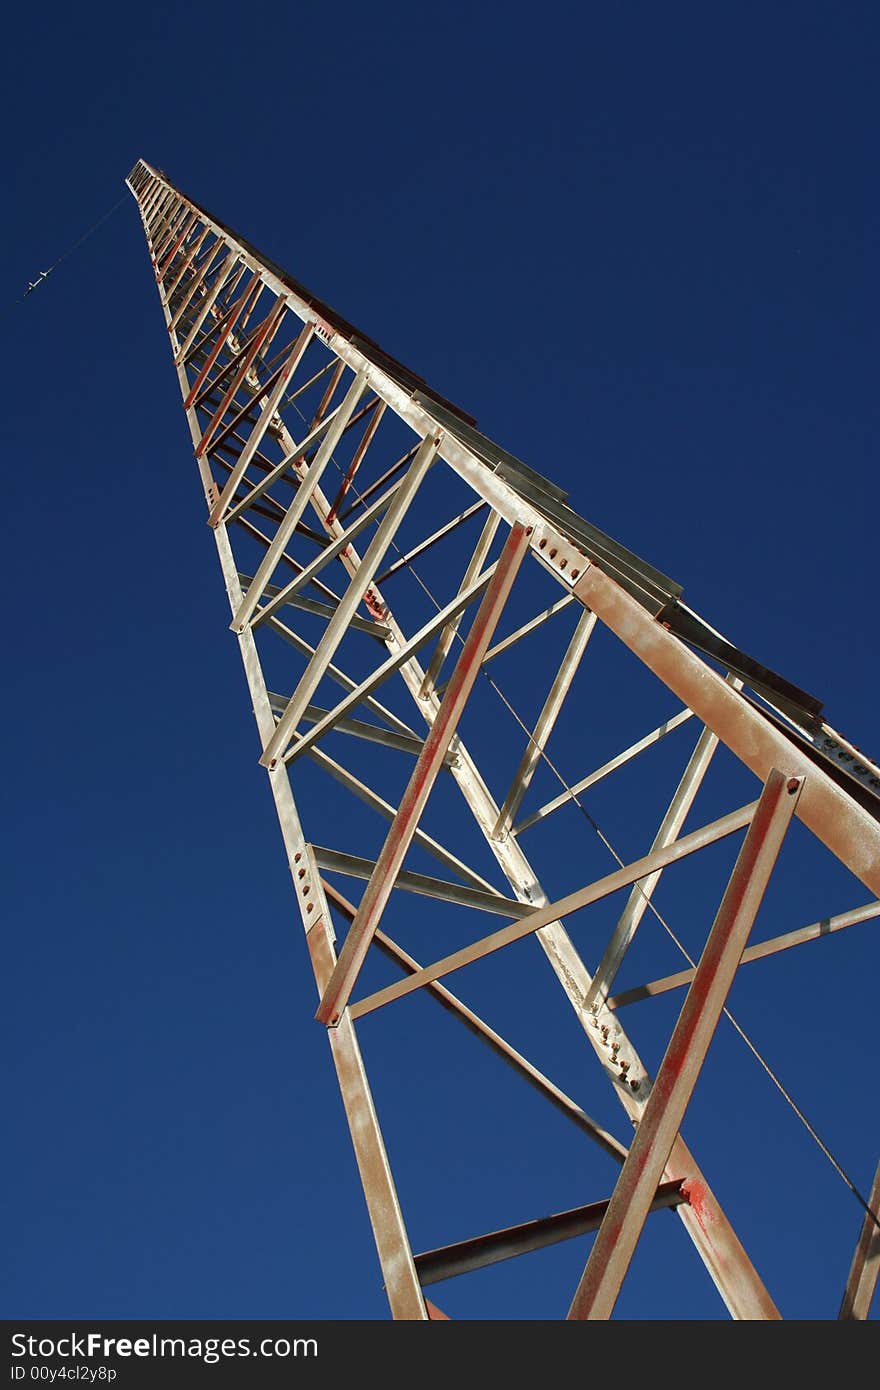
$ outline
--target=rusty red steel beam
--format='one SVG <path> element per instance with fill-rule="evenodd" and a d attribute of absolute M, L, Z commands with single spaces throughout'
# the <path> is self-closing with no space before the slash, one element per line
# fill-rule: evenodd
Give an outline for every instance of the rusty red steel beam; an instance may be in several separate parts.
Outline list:
<path fill-rule="evenodd" d="M 233 259 L 228 258 L 215 268 L 214 279 L 204 297 L 197 306 L 197 312 L 188 328 L 188 333 L 175 354 L 175 365 L 181 362 L 188 367 L 203 353 L 210 351 L 208 346 L 229 307 L 232 295 L 236 293 L 248 270 L 247 264 L 243 261 L 236 266 L 232 252 Z M 202 327 L 207 319 L 209 324 L 207 328 Z M 252 278 L 250 285 L 255 284 Z"/>
<path fill-rule="evenodd" d="M 651 671 L 763 781 L 780 761 L 794 773 L 806 779 L 797 817 L 876 895 L 880 898 L 880 823 L 863 808 L 717 674 L 598 567 L 590 563 L 572 590 Z"/>
<path fill-rule="evenodd" d="M 184 276 L 189 272 L 195 275 L 197 267 L 197 259 L 200 251 L 210 233 L 210 228 L 205 225 L 188 250 L 181 263 L 176 276 L 167 289 L 166 294 L 166 304 L 170 307 L 172 298 L 177 290 Z"/>
<path fill-rule="evenodd" d="M 162 196 L 163 188 L 162 181 L 154 175 L 152 181 L 145 185 L 143 191 L 143 196 L 138 199 L 141 209 L 142 217 L 147 229 L 152 218 L 153 211 Z"/>
<path fill-rule="evenodd" d="M 189 208 L 184 204 L 171 220 L 159 243 L 155 247 L 155 264 L 157 281 L 161 285 L 165 269 L 176 252 L 177 239 L 181 233 L 185 233 L 188 226 L 193 220 Z"/>
<path fill-rule="evenodd" d="M 878 1163 L 868 1203 L 870 1210 L 866 1211 L 855 1250 L 838 1318 L 842 1320 L 864 1320 L 868 1317 L 880 1267 L 880 1167 Z"/>
<path fill-rule="evenodd" d="M 272 305 L 266 318 L 249 334 L 241 338 L 238 343 L 238 351 L 234 352 L 229 348 L 229 358 L 215 374 L 213 378 L 205 384 L 193 401 L 193 405 L 198 408 L 210 400 L 216 394 L 218 401 L 220 388 L 230 375 L 239 367 L 244 356 L 252 347 L 265 328 L 279 313 L 283 305 L 283 297 L 278 297 Z M 189 361 L 194 365 L 203 350 L 196 349 L 190 356 Z M 283 348 L 281 356 L 288 350 Z"/>
<path fill-rule="evenodd" d="M 485 1267 L 592 1232 L 599 1228 L 610 1202 L 609 1198 L 508 1227 L 415 1255 L 414 1260 L 422 1287 Z M 688 1202 L 687 1185 L 682 1179 L 660 1184 L 650 1205 L 652 1211 L 677 1207 Z"/>
<path fill-rule="evenodd" d="M 688 1104 L 719 1021 L 742 954 L 804 784 L 804 780 L 774 767 L 770 772 L 711 929 L 693 981 L 675 1027 L 569 1311 L 569 1319 L 609 1319 L 642 1230 L 653 1197 L 668 1161 Z"/>
<path fill-rule="evenodd" d="M 265 381 L 261 381 L 254 394 L 227 423 L 211 444 L 210 452 L 214 453 L 223 448 L 230 434 L 243 446 L 247 441 L 246 437 L 235 433 L 245 422 L 250 429 L 257 422 L 249 419 L 255 411 L 261 410 L 261 397 L 274 386 L 286 365 L 286 355 L 285 359 Z M 285 354 L 289 351 L 285 348 Z"/>
<path fill-rule="evenodd" d="M 192 213 L 190 217 L 184 219 L 181 231 L 175 240 L 174 244 L 163 263 L 161 269 L 157 271 L 157 280 L 163 281 L 179 249 L 198 221 L 198 213 Z"/>
<path fill-rule="evenodd" d="M 154 251 L 165 234 L 165 227 L 177 214 L 184 205 L 182 198 L 175 189 L 169 188 L 167 196 L 159 200 L 151 217 L 149 229 L 149 235 Z"/>
<path fill-rule="evenodd" d="M 154 249 L 163 227 L 172 209 L 180 204 L 175 202 L 175 194 L 173 190 L 166 190 L 166 192 L 160 195 L 150 210 L 146 225 L 148 242 L 155 262 Z"/>
<path fill-rule="evenodd" d="M 190 273 L 185 285 L 181 276 L 181 283 L 169 289 L 169 309 L 171 296 L 178 294 L 182 298 L 185 291 L 189 289 L 194 278 L 205 272 L 217 261 L 218 255 L 229 250 L 225 240 L 218 238 L 209 225 L 205 225 L 205 233 L 216 236 L 214 242 L 205 245 L 208 236 L 202 241 L 197 254 L 189 265 L 184 267 L 184 274 Z M 172 316 L 173 322 L 177 311 Z"/>
<path fill-rule="evenodd" d="M 283 299 L 279 298 L 261 325 L 254 331 L 249 344 L 240 355 L 240 359 L 224 394 L 211 419 L 205 428 L 195 454 L 196 459 L 204 454 L 213 435 L 220 425 L 235 396 L 258 354 L 271 335 L 277 331 L 285 312 L 286 306 Z"/>
<path fill-rule="evenodd" d="M 161 254 L 162 247 L 173 234 L 173 228 L 179 225 L 180 220 L 189 211 L 186 202 L 179 193 L 175 190 L 173 195 L 158 212 L 151 233 L 151 237 L 154 253 Z"/>
<path fill-rule="evenodd" d="M 368 423 L 364 433 L 356 448 L 351 462 L 344 476 L 340 487 L 327 515 L 327 525 L 330 526 L 335 520 L 342 501 L 347 493 L 373 439 L 387 407 L 386 402 L 377 399 L 378 407 Z"/>
<path fill-rule="evenodd" d="M 739 1320 L 778 1320 L 780 1314 L 750 1258 L 680 1133 L 676 1138 L 663 1174 L 665 1181 L 682 1180 L 689 1204 L 677 1207 L 676 1214 L 684 1225 L 731 1316 Z"/>
<path fill-rule="evenodd" d="M 186 205 L 181 200 L 175 203 L 173 199 L 168 205 L 161 218 L 157 220 L 156 226 L 151 235 L 151 251 L 154 269 L 158 271 L 159 261 L 174 235 L 176 229 L 186 214 Z"/>
<path fill-rule="evenodd" d="M 283 368 L 290 347 L 289 343 L 270 359 L 262 359 L 261 367 L 272 374 L 263 382 L 259 383 L 252 398 L 232 422 L 232 427 L 236 428 L 255 411 L 260 409 L 261 393 L 269 391 Z M 327 369 L 330 362 L 309 380 L 285 396 L 279 408 L 289 405 L 295 398 L 310 387 Z M 290 486 L 297 486 L 295 479 Z"/>
<path fill-rule="evenodd" d="M 348 933 L 334 973 L 315 1016 L 322 1023 L 335 1025 L 346 1007 L 358 975 L 429 796 L 479 672 L 486 651 L 505 606 L 521 564 L 528 551 L 532 528 L 514 523 L 473 623 L 444 697 L 426 739 L 359 906 L 357 916 Z"/>
<path fill-rule="evenodd" d="M 312 326 L 306 324 L 289 348 L 288 354 L 270 389 L 263 385 L 258 388 L 261 410 L 256 422 L 250 425 L 250 432 L 219 498 L 209 517 L 209 525 L 214 526 L 220 523 L 240 482 L 244 479 L 264 437 L 277 414 L 283 394 L 298 368 L 311 340 Z M 248 498 L 255 500 L 270 483 L 272 475 L 282 476 L 284 468 L 276 464 L 260 484 L 252 484 L 251 489 L 239 505 L 243 506 Z"/>
<path fill-rule="evenodd" d="M 148 202 L 145 219 L 149 235 L 153 234 L 164 211 L 168 206 L 171 199 L 174 195 L 174 191 L 166 184 L 159 183 L 155 188 Z"/>
<path fill-rule="evenodd" d="M 209 452 L 212 454 L 222 447 L 229 436 L 234 435 L 236 431 L 246 420 L 252 429 L 255 423 L 248 420 L 253 411 L 261 409 L 261 400 L 266 393 L 270 392 L 286 368 L 289 358 L 287 346 L 284 351 L 283 360 L 266 380 L 260 384 L 252 399 L 244 404 L 237 414 L 223 427 L 211 445 Z"/>
<path fill-rule="evenodd" d="M 209 249 L 207 254 L 198 265 L 193 265 L 188 279 L 180 287 L 180 296 L 176 307 L 170 317 L 168 325 L 169 336 L 173 336 L 183 320 L 188 317 L 188 312 L 212 267 L 217 270 L 216 262 L 219 254 L 229 250 L 224 242 L 219 239 Z M 230 264 L 234 253 L 228 252 L 225 260 Z M 206 297 L 209 291 L 205 289 L 204 293 Z M 168 307 L 170 312 L 170 301 Z"/>
<path fill-rule="evenodd" d="M 442 1311 L 439 1307 L 429 1300 L 425 1298 L 425 1306 L 429 1320 L 450 1320 L 449 1315 Z"/>
<path fill-rule="evenodd" d="M 333 370 L 330 380 L 309 424 L 306 434 L 310 433 L 322 419 L 336 390 L 345 369 L 345 363 L 339 360 Z"/>
<path fill-rule="evenodd" d="M 415 455 L 419 447 L 419 441 L 377 479 L 365 489 L 347 509 L 336 518 L 340 524 L 344 523 L 359 507 L 367 502 L 378 491 L 392 480 L 406 465 Z"/>
<path fill-rule="evenodd" d="M 257 298 L 263 287 L 260 278 L 254 273 L 250 284 L 235 303 L 225 312 L 212 331 L 212 336 L 216 331 L 217 337 L 185 400 L 185 408 L 190 408 L 198 396 L 207 377 L 224 347 L 228 335 L 233 331 L 238 320 L 249 303 Z"/>
<path fill-rule="evenodd" d="M 377 396 L 373 396 L 367 403 L 360 407 L 345 424 L 341 434 L 340 439 L 350 432 L 366 415 L 375 412 L 380 416 L 384 413 L 385 403 Z M 316 441 L 302 458 L 302 462 L 309 464 L 320 446 L 320 442 Z M 309 434 L 321 424 L 324 418 L 324 412 L 316 414 L 309 428 Z M 376 410 L 381 406 L 382 410 Z M 358 446 L 363 443 L 363 439 Z"/>

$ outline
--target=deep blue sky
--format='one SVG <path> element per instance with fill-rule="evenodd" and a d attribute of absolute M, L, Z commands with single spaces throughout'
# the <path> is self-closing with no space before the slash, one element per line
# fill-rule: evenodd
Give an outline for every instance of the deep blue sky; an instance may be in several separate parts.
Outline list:
<path fill-rule="evenodd" d="M 17 7 L 5 18 L 4 91 L 5 564 L 10 612 L 3 688 L 8 1087 L 6 1317 L 385 1317 L 386 1305 L 307 965 L 210 537 L 137 212 L 129 202 L 22 305 L 19 293 L 121 195 L 123 178 L 141 154 L 463 407 L 494 437 L 569 489 L 576 508 L 685 584 L 685 597 L 732 639 L 824 700 L 829 720 L 869 751 L 877 749 L 875 617 L 878 11 L 868 3 L 473 6 L 220 4 L 202 7 Z M 614 1168 L 585 1146 L 469 1041 L 439 1022 L 394 1073 L 381 1054 L 375 1088 L 416 1245 L 434 1244 L 606 1195 Z M 701 1157 L 786 1316 L 835 1315 L 861 1212 L 727 1029 L 719 1032 L 713 1080 L 694 1099 Z M 874 1102 L 876 930 L 867 925 L 766 964 L 743 1002 L 744 1019 L 860 1185 L 868 1188 L 880 1147 Z M 716 1317 L 723 1311 L 671 1215 L 652 1221 L 618 1308 L 627 1317 Z M 587 1254 L 580 1241 L 557 1257 L 538 1256 L 436 1291 L 451 1315 L 560 1316 Z M 623 1138 L 627 1133 L 573 1024 L 565 1017 L 543 1064 Z M 538 1055 L 559 1005 L 549 973 L 532 1000 L 507 998 L 495 1016 Z M 821 902 L 806 883 L 764 935 L 867 900 L 857 883 Z M 626 1022 L 654 1058 L 673 1003 L 634 1008 Z M 494 1108 L 455 1111 L 461 1077 L 481 1078 Z M 574 817 L 554 852 L 577 857 L 585 829 Z M 406 1131 L 417 1098 L 429 1096 L 436 1126 Z"/>

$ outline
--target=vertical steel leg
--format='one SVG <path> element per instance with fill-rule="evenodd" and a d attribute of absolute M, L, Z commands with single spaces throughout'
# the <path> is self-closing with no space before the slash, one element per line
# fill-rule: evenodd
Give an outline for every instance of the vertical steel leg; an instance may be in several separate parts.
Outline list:
<path fill-rule="evenodd" d="M 353 1025 L 347 1018 L 331 1033 L 330 1043 L 392 1314 L 395 1319 L 428 1320 L 428 1316 Z M 330 913 L 314 860 L 309 854 L 296 810 L 287 769 L 281 764 L 269 777 L 290 870 L 295 884 L 299 884 L 298 867 L 305 860 L 313 871 L 313 914 L 305 902 L 302 914 L 319 992 L 322 992 L 336 962 Z M 274 729 L 274 719 L 252 630 L 247 626 L 237 638 L 261 741 L 264 747 Z M 222 572 L 232 612 L 241 602 L 242 592 L 226 528 L 220 524 L 214 534 Z M 198 444 L 200 429 L 194 408 L 186 412 L 194 448 Z M 211 483 L 205 460 L 200 459 L 199 468 L 208 505 L 211 499 Z M 182 394 L 186 395 L 187 385 L 183 367 L 177 367 Z"/>
<path fill-rule="evenodd" d="M 367 1078 L 351 1018 L 345 1016 L 338 1027 L 327 1031 L 330 1045 L 392 1314 L 396 1320 L 426 1320 L 428 1316 L 404 1223 Z M 319 917 L 307 933 L 307 941 L 319 994 L 325 989 L 336 963 L 330 914 L 316 865 L 309 852 L 310 889 Z"/>
<path fill-rule="evenodd" d="M 867 1319 L 880 1267 L 880 1231 L 874 1218 L 880 1219 L 880 1164 L 878 1164 L 869 1200 L 869 1205 L 874 1216 L 866 1212 L 855 1251 L 838 1319 L 849 1320 L 863 1320 Z"/>
<path fill-rule="evenodd" d="M 671 1038 L 569 1312 L 569 1319 L 604 1319 L 610 1317 L 652 1201 L 661 1180 L 757 912 L 797 802 L 803 780 L 771 770 L 704 949 L 693 982 Z"/>

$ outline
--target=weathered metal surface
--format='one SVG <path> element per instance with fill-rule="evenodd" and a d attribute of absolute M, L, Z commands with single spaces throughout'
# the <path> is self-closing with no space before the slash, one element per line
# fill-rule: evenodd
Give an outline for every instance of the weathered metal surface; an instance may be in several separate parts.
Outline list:
<path fill-rule="evenodd" d="M 839 1314 L 839 1320 L 865 1320 L 868 1316 L 880 1269 L 880 1165 L 878 1163 L 868 1203 L 870 1210 L 865 1213 L 849 1273 Z"/>
<path fill-rule="evenodd" d="M 285 758 L 290 761 L 307 751 L 342 717 L 379 687 L 390 676 L 408 664 L 422 647 L 441 629 L 445 631 L 448 624 L 485 591 L 494 576 L 496 568 L 494 564 L 481 573 L 478 579 L 457 593 L 454 599 L 442 609 L 355 688 L 321 721 L 310 731 L 299 738 Z"/>
<path fill-rule="evenodd" d="M 747 947 L 741 958 L 740 965 L 745 964 L 840 931 L 850 926 L 880 917 L 880 902 L 871 902 L 859 908 L 835 915 Z M 654 996 L 689 984 L 695 972 L 693 967 L 674 974 L 633 987 L 608 999 L 608 1008 L 617 1009 L 642 999 Z"/>
<path fill-rule="evenodd" d="M 580 617 L 541 711 L 501 809 L 492 834 L 496 839 L 507 834 L 526 793 L 570 688 L 596 624 L 596 616 L 587 610 Z"/>
<path fill-rule="evenodd" d="M 572 784 L 569 789 L 546 803 L 535 812 L 526 817 L 514 827 L 514 834 L 520 834 L 570 802 L 575 796 L 595 785 L 625 765 L 647 749 L 660 741 L 693 717 L 692 711 L 686 709 L 659 726 L 585 777 Z"/>
<path fill-rule="evenodd" d="M 624 591 L 593 565 L 586 571 L 575 587 L 576 596 L 599 616 L 652 671 L 763 781 L 779 762 L 807 780 L 798 808 L 798 817 L 871 891 L 880 896 L 880 825 L 820 769 L 695 654 L 657 622 L 653 621 Z"/>
<path fill-rule="evenodd" d="M 370 1090 L 353 1027 L 348 1019 L 331 1036 L 330 1045 L 392 1315 L 399 1320 L 427 1320 L 428 1313 L 415 1270 L 414 1261 Z M 335 965 L 332 926 L 317 867 L 312 861 L 315 895 L 302 914 L 319 996 Z M 269 778 L 293 882 L 299 884 L 298 865 L 309 856 L 286 771 L 281 768 Z M 247 626 L 237 637 L 261 742 L 265 744 L 275 725 L 253 634 Z M 241 588 L 225 527 L 214 530 L 219 560 L 232 612 L 242 600 Z M 201 434 L 194 410 L 186 411 L 194 448 Z M 215 500 L 208 475 L 201 473 L 209 508 Z M 187 389 L 183 367 L 177 366 L 183 394 Z M 314 912 L 315 902 L 320 905 L 320 921 Z"/>
<path fill-rule="evenodd" d="M 602 1319 L 610 1316 L 706 1055 L 749 934 L 802 789 L 802 780 L 778 769 L 771 769 L 697 968 L 693 982 L 662 1061 L 649 1098 L 571 1306 L 568 1317 L 578 1319 Z"/>
<path fill-rule="evenodd" d="M 694 1242 L 733 1313 L 748 1315 L 750 1293 L 740 1299 L 739 1287 L 744 1281 L 732 1284 L 727 1273 L 726 1243 L 734 1249 L 734 1263 L 747 1268 L 747 1262 L 720 1209 L 715 1206 L 708 1227 L 702 1221 L 689 1229 Z M 573 1005 L 578 1008 L 579 991 L 589 986 L 589 978 L 558 924 L 550 923 L 537 936 Z M 463 747 L 459 742 L 460 786 L 480 828 L 484 831 L 498 813 Z M 493 847 L 496 857 L 513 887 L 529 901 L 541 901 L 543 896 L 533 872 L 519 849 L 509 842 Z M 330 772 L 383 814 L 390 814 L 391 808 L 327 757 L 312 749 L 312 756 L 317 757 Z M 570 553 L 573 561 L 570 577 L 577 578 L 576 555 L 560 543 L 549 547 L 545 564 L 565 565 Z M 421 676 L 412 660 L 400 668 L 413 698 L 421 698 Z M 456 858 L 418 831 L 417 838 L 452 867 L 456 867 Z M 642 1081 L 634 1079 L 642 1070 L 634 1051 L 628 1046 L 621 1066 L 633 1065 L 632 1086 L 639 1088 Z M 622 1087 L 618 1087 L 618 1094 L 628 1112 L 638 1114 L 641 1103 L 637 1094 L 632 1096 Z M 216 503 L 216 490 L 208 472 L 200 468 L 209 505 Z M 372 486 L 381 488 L 408 460 L 414 449 Z M 491 483 L 487 489 L 491 497 L 505 504 L 505 495 Z M 750 1284 L 759 1300 L 761 1296 L 760 1282 L 752 1270 Z M 422 711 L 429 719 L 436 711 L 436 701 L 430 699 Z M 329 508 L 323 507 L 323 521 L 332 534 L 339 534 L 328 518 Z M 322 517 L 321 490 L 315 489 L 314 504 Z M 604 1060 L 593 1036 L 588 1032 L 588 1037 L 604 1066 Z M 543 533 L 538 544 L 540 552 L 549 545 L 547 535 Z M 459 871 L 472 881 L 480 883 L 462 864 Z M 689 1159 L 687 1173 L 698 1171 Z M 711 1195 L 706 1187 L 707 1203 L 711 1208 Z M 182 355 L 178 347 L 175 359 L 179 362 Z M 510 502 L 520 511 L 522 502 Z M 229 268 L 224 264 L 222 270 L 224 278 Z M 341 357 L 345 349 L 336 344 Z M 613 1079 L 614 1069 L 606 1068 Z M 356 567 L 356 556 L 349 560 Z M 369 488 L 361 495 L 366 499 Z M 400 416 L 407 418 L 403 408 Z"/>
<path fill-rule="evenodd" d="M 581 1129 L 611 1157 L 622 1163 L 626 1155 L 626 1147 L 509 1043 L 494 1029 L 443 985 L 432 983 L 427 986 L 428 992 L 446 1011 L 450 1013 L 559 1111 Z M 378 949 L 409 973 L 415 973 L 421 968 L 415 959 L 379 928 L 374 938 Z M 338 890 L 322 879 L 327 897 L 351 923 L 357 910 Z"/>
<path fill-rule="evenodd" d="M 446 693 L 409 782 L 344 945 L 338 963 L 316 1015 L 321 1022 L 335 1024 L 346 1006 L 353 986 L 400 869 L 458 723 L 528 547 L 530 528 L 514 525 L 473 622 Z"/>
<path fill-rule="evenodd" d="M 610 1198 L 516 1225 L 416 1255 L 415 1262 L 421 1285 L 425 1286 L 590 1233 L 598 1229 L 607 1211 Z M 660 1185 L 650 1205 L 650 1210 L 660 1210 L 678 1206 L 688 1201 L 685 1182 L 675 1181 Z"/>
<path fill-rule="evenodd" d="M 662 869 L 656 869 L 649 876 L 635 884 L 621 916 L 616 924 L 594 976 L 587 1003 L 593 1009 L 599 1001 L 604 1003 L 662 875 Z M 676 840 L 686 820 L 709 766 L 718 743 L 718 737 L 708 729 L 703 729 L 651 847 L 652 851 L 664 848 Z"/>
<path fill-rule="evenodd" d="M 328 625 L 305 672 L 302 677 L 260 760 L 267 766 L 282 757 L 307 705 L 323 677 L 327 667 L 362 601 L 374 617 L 384 615 L 384 609 L 377 597 L 371 601 L 372 581 L 435 456 L 437 441 L 429 438 L 425 440 L 393 497 L 363 557 L 363 561 Z"/>
<path fill-rule="evenodd" d="M 522 525 L 535 561 L 563 590 L 558 603 L 527 605 L 539 614 L 482 652 L 468 678 L 520 642 L 527 661 L 547 619 L 578 599 L 686 704 L 685 710 L 514 825 L 516 808 L 554 722 L 576 693 L 558 693 L 541 716 L 520 769 L 509 769 L 500 808 L 459 733 L 447 745 L 431 777 L 445 769 L 463 797 L 477 849 L 488 850 L 509 886 L 511 927 L 466 949 L 467 959 L 479 959 L 527 932 L 540 944 L 624 1113 L 641 1128 L 652 1093 L 651 1078 L 611 1007 L 608 959 L 594 982 L 559 920 L 614 882 L 622 887 L 715 840 L 718 824 L 676 842 L 666 860 L 668 827 L 654 838 L 657 852 L 551 905 L 516 837 L 631 761 L 694 715 L 761 780 L 775 764 L 808 776 L 798 815 L 876 892 L 880 831 L 870 800 L 877 768 L 818 720 L 818 703 L 730 645 L 682 603 L 678 586 L 570 510 L 562 491 L 481 434 L 473 422 L 154 171 L 140 163 L 129 180 L 141 210 L 194 445 L 261 736 L 261 744 L 296 885 L 303 887 L 294 856 L 307 854 L 290 790 L 289 769 L 303 753 L 346 795 L 352 794 L 390 823 L 387 883 L 346 919 L 372 918 L 367 935 L 407 973 L 392 997 L 420 987 L 619 1161 L 626 1149 L 439 982 L 455 956 L 424 967 L 377 927 L 388 885 L 447 899 L 454 910 L 492 910 L 505 899 L 495 886 L 412 818 L 411 838 L 465 885 L 464 890 L 402 867 L 398 797 L 368 785 L 317 744 L 333 731 L 371 742 L 383 759 L 415 754 L 419 768 L 438 722 L 437 745 L 445 739 L 443 711 L 456 680 L 437 683 L 465 608 L 492 583 L 498 568 L 488 562 L 497 531 Z M 350 1022 L 372 1002 L 362 999 L 330 1032 L 346 1055 L 339 1075 L 350 1122 L 366 1123 L 373 1157 L 358 1157 L 394 1316 L 435 1316 L 421 1295 Z M 675 1211 L 733 1317 L 776 1317 L 775 1306 L 689 1150 L 676 1134 L 661 1177 L 689 1196 Z M 457 592 L 452 574 L 435 604 L 437 615 L 408 637 L 380 590 L 385 579 L 404 572 L 467 517 L 487 508 L 486 524 Z M 355 543 L 395 505 L 424 440 L 438 440 L 436 458 L 459 490 L 469 488 L 474 502 L 438 528 L 451 507 L 419 519 L 420 534 L 408 534 L 387 570 L 376 578 L 392 528 L 360 558 Z M 266 632 L 306 658 L 306 674 L 283 700 L 267 695 L 256 644 Z M 744 675 L 761 697 L 794 718 L 793 725 L 728 685 L 663 625 L 664 621 Z M 332 659 L 349 634 L 367 633 L 384 644 L 388 656 L 367 678 L 347 676 L 348 656 Z M 392 677 L 407 690 L 425 739 L 372 693 Z M 280 312 L 279 326 L 258 342 L 246 326 L 264 292 Z M 243 595 L 237 572 L 253 566 L 232 560 L 231 537 L 259 546 L 263 559 Z M 382 444 L 390 424 L 417 439 L 389 468 Z M 291 613 L 327 623 L 322 640 L 310 642 L 279 616 Z M 327 904 L 297 891 L 297 902 L 310 940 Z M 346 699 L 327 712 L 313 699 L 324 676 L 344 687 Z M 343 853 L 335 862 L 378 883 L 379 860 Z M 292 432 L 284 413 L 302 397 L 311 401 Z M 287 551 L 296 537 L 319 546 L 299 560 Z M 751 949 L 756 953 L 796 944 L 791 933 Z M 340 469 L 332 500 L 322 490 L 328 466 Z M 419 663 L 420 648 L 440 637 L 427 671 Z M 349 578 L 341 601 L 332 587 L 332 567 Z M 352 381 L 341 408 L 332 405 L 348 371 Z M 674 797 L 667 819 L 684 820 Z M 827 931 L 858 918 L 844 912 Z M 345 444 L 349 463 L 334 455 Z"/>
<path fill-rule="evenodd" d="M 557 901 L 537 910 L 501 929 L 435 962 L 408 979 L 387 987 L 351 1005 L 352 1016 L 358 1018 L 430 982 L 487 956 L 585 907 L 592 905 L 622 888 L 743 828 L 750 822 L 757 803 L 750 804 L 661 849 L 654 852 Z"/>

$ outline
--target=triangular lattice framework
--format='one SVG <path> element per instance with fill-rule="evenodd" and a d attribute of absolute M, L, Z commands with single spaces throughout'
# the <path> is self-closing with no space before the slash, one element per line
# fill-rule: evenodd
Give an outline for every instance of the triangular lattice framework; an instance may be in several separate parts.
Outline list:
<path fill-rule="evenodd" d="M 738 966 L 880 915 L 880 778 L 877 767 L 825 723 L 818 702 L 725 640 L 683 602 L 680 587 L 576 514 L 560 489 L 482 435 L 473 422 L 174 187 L 162 173 L 140 161 L 127 179 L 144 223 L 193 442 L 309 950 L 393 1316 L 441 1316 L 422 1290 L 431 1283 L 597 1229 L 569 1317 L 608 1317 L 649 1210 L 673 1206 L 730 1312 L 738 1318 L 777 1317 L 775 1305 L 679 1131 L 681 1121 Z M 413 1255 L 356 1039 L 355 1022 L 417 991 L 434 998 L 622 1167 L 610 1199 Z M 447 989 L 446 977 L 529 937 L 538 942 L 637 1137 L 627 1147 Z M 618 863 L 550 899 L 521 841 L 562 814 L 662 752 L 650 775 L 661 801 L 646 796 L 643 853 L 625 859 L 601 836 Z M 615 982 L 665 869 L 745 834 L 713 919 L 687 968 L 614 993 Z M 798 853 L 831 856 L 874 895 L 860 905 L 746 948 L 749 932 L 794 816 L 809 833 Z M 587 669 L 592 690 L 621 691 L 621 662 L 627 663 L 625 713 L 645 711 L 637 736 L 615 746 L 618 694 L 589 733 L 599 754 L 593 772 L 566 783 L 555 749 L 580 730 L 579 693 Z M 653 1082 L 619 1019 L 629 1002 L 687 987 L 686 999 Z M 450 930 L 434 963 L 424 967 L 387 932 L 399 894 L 445 904 Z M 624 891 L 591 974 L 565 928 L 567 918 Z M 865 1316 L 876 1276 L 876 1224 L 868 1212 L 847 1287 L 846 1315 Z M 719 797 L 759 779 L 742 803 L 682 832 L 710 772 Z M 372 817 L 358 854 L 316 840 L 367 820 Z M 504 735 L 482 707 L 488 677 L 511 715 Z M 689 757 L 667 756 L 683 728 L 700 730 Z M 427 805 L 450 805 L 451 787 L 468 816 L 440 814 L 432 831 Z M 334 884 L 340 876 L 366 885 L 356 904 Z M 374 972 L 377 952 L 395 965 L 392 982 Z M 414 578 L 410 594 L 386 597 L 401 577 Z M 506 923 L 486 935 L 480 912 Z M 347 930 L 338 959 L 335 925 Z"/>

